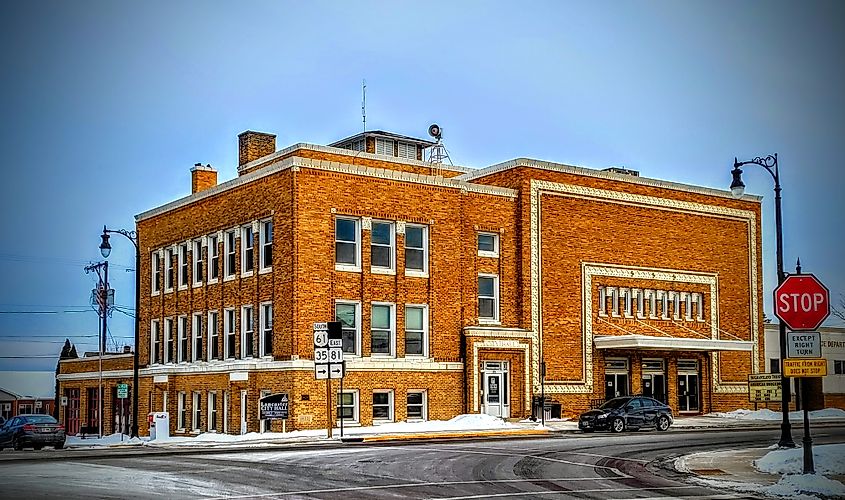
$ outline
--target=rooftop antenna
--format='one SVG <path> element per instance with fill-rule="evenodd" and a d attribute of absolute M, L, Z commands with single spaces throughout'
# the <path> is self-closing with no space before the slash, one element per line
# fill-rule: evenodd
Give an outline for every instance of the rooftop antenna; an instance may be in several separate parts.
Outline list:
<path fill-rule="evenodd" d="M 442 142 L 442 130 L 438 124 L 432 124 L 428 130 L 429 135 L 436 139 L 436 143 L 432 147 L 430 152 L 428 162 L 436 166 L 435 175 L 442 176 L 442 165 L 446 159 L 450 165 L 453 165 L 448 152 Z"/>
<path fill-rule="evenodd" d="M 363 127 L 363 132 L 366 132 L 366 80 L 362 78 L 362 104 L 361 111 L 362 109 Z"/>

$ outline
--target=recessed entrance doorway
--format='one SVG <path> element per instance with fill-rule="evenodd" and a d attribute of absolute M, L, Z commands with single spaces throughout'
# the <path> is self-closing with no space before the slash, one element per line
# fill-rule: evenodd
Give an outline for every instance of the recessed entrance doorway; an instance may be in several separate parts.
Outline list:
<path fill-rule="evenodd" d="M 508 362 L 502 361 L 486 361 L 482 363 L 483 370 L 481 374 L 483 383 L 482 386 L 483 395 L 482 399 L 483 413 L 497 417 L 510 418 L 510 402 L 509 371 Z"/>

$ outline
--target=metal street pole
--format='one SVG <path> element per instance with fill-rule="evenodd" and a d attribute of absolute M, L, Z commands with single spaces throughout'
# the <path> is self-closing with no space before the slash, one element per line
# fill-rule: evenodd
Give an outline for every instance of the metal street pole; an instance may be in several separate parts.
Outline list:
<path fill-rule="evenodd" d="M 800 388 L 803 413 L 803 419 L 804 435 L 802 440 L 803 446 L 803 474 L 815 474 L 812 447 L 812 438 L 810 432 L 808 400 L 808 382 L 807 378 L 800 378 Z M 796 274 L 801 274 L 801 266 L 799 257 L 796 266 Z"/>
<path fill-rule="evenodd" d="M 740 167 L 749 164 L 755 164 L 762 167 L 770 173 L 774 179 L 776 234 L 776 254 L 778 281 L 778 285 L 782 284 L 786 277 L 783 268 L 783 241 L 781 195 L 781 186 L 779 180 L 779 171 L 777 153 L 763 157 L 757 157 L 748 161 L 740 162 L 735 158 L 731 190 L 734 196 L 741 197 L 745 186 L 741 179 L 742 171 Z M 782 412 L 781 435 L 778 445 L 782 447 L 794 448 L 795 444 L 792 438 L 789 417 L 789 403 L 791 398 L 790 379 L 783 374 L 783 361 L 787 356 L 786 324 L 779 319 L 779 339 L 781 370 Z"/>

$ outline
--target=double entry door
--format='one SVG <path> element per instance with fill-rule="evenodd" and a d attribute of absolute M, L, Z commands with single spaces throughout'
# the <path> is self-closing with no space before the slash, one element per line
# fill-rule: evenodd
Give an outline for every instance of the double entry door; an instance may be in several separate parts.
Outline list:
<path fill-rule="evenodd" d="M 509 418 L 509 376 L 508 363 L 504 361 L 485 361 L 482 365 L 483 395 L 482 399 L 483 405 L 483 412 L 490 415 L 505 418 Z"/>
<path fill-rule="evenodd" d="M 694 360 L 678 360 L 678 412 L 696 413 L 700 411 L 700 378 L 698 370 L 698 361 Z"/>

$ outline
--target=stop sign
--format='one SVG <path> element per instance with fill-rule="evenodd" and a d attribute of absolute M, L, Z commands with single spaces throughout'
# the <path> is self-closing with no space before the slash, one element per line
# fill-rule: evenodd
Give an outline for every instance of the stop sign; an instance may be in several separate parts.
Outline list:
<path fill-rule="evenodd" d="M 812 274 L 789 275 L 781 285 L 774 290 L 774 301 L 775 313 L 791 330 L 814 330 L 829 316 L 829 293 L 826 287 Z"/>

